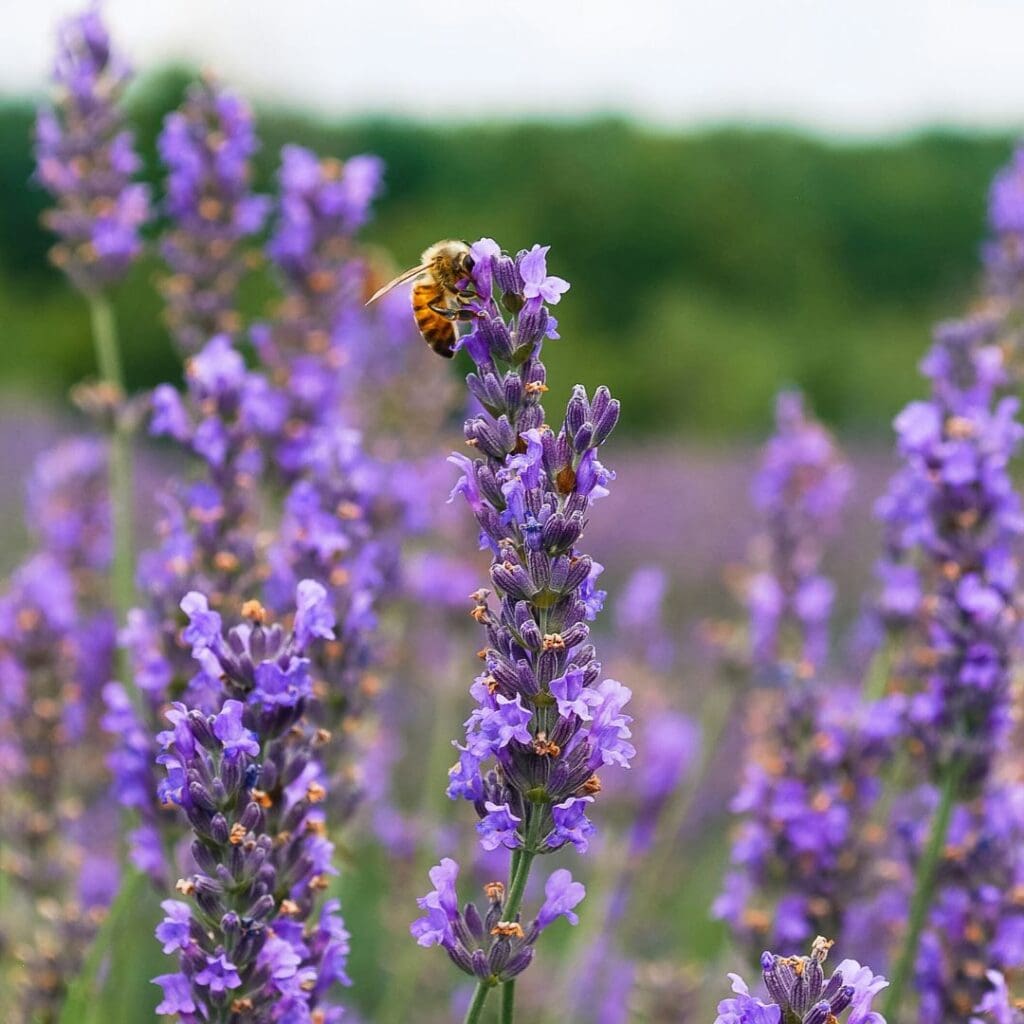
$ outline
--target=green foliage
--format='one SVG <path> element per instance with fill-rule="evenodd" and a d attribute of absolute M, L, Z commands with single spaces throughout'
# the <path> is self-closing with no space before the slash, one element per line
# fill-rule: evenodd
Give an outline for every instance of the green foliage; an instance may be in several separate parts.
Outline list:
<path fill-rule="evenodd" d="M 720 128 L 685 134 L 650 131 L 618 120 L 452 127 L 377 120 L 334 125 L 278 110 L 265 110 L 259 118 L 264 147 L 258 161 L 259 186 L 270 189 L 280 146 L 293 140 L 341 157 L 363 151 L 377 152 L 388 162 L 387 191 L 367 237 L 391 250 L 404 266 L 437 237 L 493 235 L 511 248 L 537 241 L 554 245 L 553 270 L 572 280 L 573 290 L 559 309 L 566 345 L 549 347 L 553 380 L 563 386 L 581 376 L 588 386 L 607 380 L 624 400 L 625 429 L 636 433 L 697 432 L 715 436 L 748 434 L 765 428 L 772 393 L 785 383 L 803 385 L 825 417 L 850 429 L 880 431 L 914 388 L 915 365 L 934 319 L 955 312 L 974 282 L 988 181 L 1009 153 L 1010 139 L 937 132 L 882 142 L 836 143 L 784 131 Z M 44 198 L 29 185 L 31 109 L 24 103 L 0 108 L 0 307 L 7 333 L 0 385 L 61 389 L 89 366 L 84 312 L 45 262 L 46 238 L 36 223 Z M 139 268 L 117 297 L 132 382 L 140 387 L 174 374 L 174 363 L 149 285 L 156 263 Z M 142 80 L 128 99 L 150 174 L 156 171 L 155 141 L 164 112 L 180 101 L 188 73 L 172 69 Z M 269 290 L 252 288 L 248 312 L 260 313 Z"/>

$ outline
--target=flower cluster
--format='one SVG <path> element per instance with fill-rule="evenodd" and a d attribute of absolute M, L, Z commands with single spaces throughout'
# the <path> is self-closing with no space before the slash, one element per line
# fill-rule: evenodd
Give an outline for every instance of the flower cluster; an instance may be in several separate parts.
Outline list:
<path fill-rule="evenodd" d="M 2 930 L 19 935 L 18 958 L 27 966 L 23 996 L 27 1019 L 53 1020 L 70 978 L 74 975 L 116 882 L 116 872 L 109 869 L 111 823 L 102 795 L 103 780 L 98 776 L 95 714 L 100 688 L 113 670 L 114 623 L 103 607 L 111 548 L 110 511 L 105 489 L 106 459 L 102 443 L 86 438 L 69 440 L 39 458 L 28 487 L 28 512 L 39 546 L 13 573 L 0 600 L 0 781 L 4 795 L 0 805 L 3 871 L 10 883 Z M 28 913 L 28 926 L 14 927 L 20 907 Z"/>
<path fill-rule="evenodd" d="M 314 437 L 322 423 L 335 424 L 344 392 L 345 375 L 341 371 L 350 358 L 351 338 L 365 329 L 367 316 L 362 307 L 363 285 L 368 269 L 359 257 L 354 236 L 369 216 L 370 204 L 380 188 L 382 164 L 375 156 L 355 156 L 344 162 L 332 158 L 322 159 L 303 147 L 287 146 L 282 151 L 279 176 L 280 196 L 276 227 L 267 250 L 282 279 L 285 295 L 272 323 L 255 324 L 251 334 L 261 360 L 289 401 L 289 414 L 278 441 L 276 456 L 283 473 L 297 475 L 332 440 Z"/>
<path fill-rule="evenodd" d="M 198 870 L 177 885 L 190 902 L 165 901 L 166 917 L 156 931 L 166 953 L 178 953 L 179 971 L 156 978 L 165 993 L 157 1012 L 179 1014 L 184 1022 L 227 1019 L 267 1022 L 317 1019 L 327 1022 L 341 1019 L 332 991 L 337 983 L 346 984 L 348 937 L 333 900 L 315 908 L 335 869 L 321 806 L 326 796 L 323 770 L 315 755 L 316 734 L 304 726 L 303 711 L 310 689 L 308 647 L 333 637 L 333 617 L 322 586 L 306 580 L 298 588 L 293 629 L 287 633 L 278 625 L 267 626 L 261 606 L 247 606 L 249 620 L 223 634 L 221 618 L 200 593 L 189 593 L 181 604 L 189 619 L 184 638 L 191 643 L 201 673 L 220 676 L 228 697 L 214 715 L 175 702 L 167 714 L 173 728 L 160 735 L 160 761 L 167 773 L 161 796 L 182 809 L 193 832 L 191 853 Z"/>
<path fill-rule="evenodd" d="M 768 1002 L 752 996 L 746 983 L 736 975 L 730 975 L 735 997 L 720 1001 L 715 1024 L 829 1024 L 840 1021 L 845 1011 L 850 1010 L 845 1024 L 886 1024 L 884 1016 L 871 1009 L 871 1001 L 889 982 L 848 958 L 826 980 L 822 966 L 833 943 L 819 936 L 812 943 L 810 956 L 781 956 L 767 952 L 761 954 L 761 976 L 768 993 Z"/>
<path fill-rule="evenodd" d="M 569 284 L 548 274 L 544 246 L 510 257 L 488 238 L 470 247 L 464 313 L 473 327 L 460 343 L 476 364 L 466 383 L 483 410 L 465 423 L 465 438 L 476 457 L 451 456 L 463 474 L 452 494 L 463 494 L 479 525 L 481 546 L 492 552 L 491 578 L 498 604 L 493 608 L 488 588 L 475 592 L 473 616 L 486 630 L 487 646 L 479 653 L 486 667 L 470 689 L 478 705 L 469 718 L 459 760 L 449 773 L 449 797 L 471 800 L 480 819 L 477 829 L 483 850 L 514 850 L 507 903 L 495 896 L 495 913 L 508 918 L 509 938 L 524 940 L 516 949 L 515 970 L 523 970 L 532 954 L 527 952 L 546 918 L 525 933 L 517 917 L 532 857 L 570 844 L 585 852 L 594 829 L 586 813 L 600 789 L 598 771 L 609 765 L 627 766 L 634 752 L 625 707 L 631 692 L 615 680 L 602 680 L 587 624 L 599 611 L 605 595 L 595 586 L 601 567 L 576 549 L 591 505 L 604 494 L 610 476 L 596 457 L 618 420 L 619 405 L 603 387 L 591 398 L 577 385 L 558 433 L 546 425 L 541 396 L 548 390 L 540 350 L 545 337 L 557 337 L 557 325 L 545 304 L 557 302 Z M 508 957 L 513 947 L 497 942 L 487 952 L 479 947 L 476 911 L 465 922 L 474 945 L 446 945 L 456 962 L 487 987 L 509 976 L 507 962 L 499 972 L 485 971 L 489 956 Z M 547 880 L 549 897 L 572 892 L 572 906 L 583 897 L 583 888 L 558 871 Z M 434 893 L 421 902 L 424 907 L 441 901 Z M 423 941 L 422 919 L 413 930 Z"/>
<path fill-rule="evenodd" d="M 805 943 L 817 933 L 847 934 L 847 916 L 871 895 L 871 864 L 881 851 L 884 834 L 870 827 L 871 813 L 881 793 L 880 770 L 891 754 L 900 732 L 899 701 L 882 701 L 866 706 L 852 692 L 826 691 L 818 682 L 800 682 L 772 695 L 778 707 L 765 717 L 763 734 L 754 739 L 742 787 L 731 808 L 742 817 L 732 851 L 732 866 L 714 908 L 752 955 L 765 944 L 788 946 Z"/>
<path fill-rule="evenodd" d="M 426 914 L 412 924 L 412 932 L 420 946 L 442 945 L 457 968 L 488 986 L 512 980 L 529 966 L 534 954 L 534 946 L 541 932 L 562 915 L 574 925 L 579 922 L 573 908 L 584 898 L 585 890 L 564 868 L 554 871 L 545 884 L 545 898 L 534 920 L 524 929 L 519 911 L 507 915 L 505 886 L 499 882 L 488 883 L 484 888 L 490 905 L 482 916 L 473 903 L 467 903 L 460 912 L 456 884 L 459 866 L 453 859 L 445 858 L 430 871 L 430 879 L 437 888 L 417 901 Z"/>
<path fill-rule="evenodd" d="M 190 87 L 183 107 L 167 116 L 159 141 L 160 156 L 168 170 L 166 208 L 173 225 L 161 240 L 161 252 L 172 273 L 160 283 L 167 304 L 166 319 L 182 351 L 195 352 L 216 334 L 237 332 L 240 326 L 235 304 L 237 289 L 246 268 L 244 243 L 261 229 L 269 212 L 270 198 L 252 194 L 250 160 L 257 148 L 251 111 L 241 98 L 206 78 Z"/>
<path fill-rule="evenodd" d="M 934 900 L 916 966 L 916 986 L 920 994 L 920 1020 L 964 1019 L 975 1006 L 993 996 L 993 986 L 985 968 L 1014 974 L 1024 968 L 1024 790 L 1018 785 L 991 785 L 981 797 L 956 809 L 938 869 Z M 908 856 L 912 859 L 924 841 L 918 815 L 899 822 L 899 830 L 913 846 Z"/>
<path fill-rule="evenodd" d="M 1024 524 L 1009 465 L 1024 433 L 1018 418 L 1019 401 L 997 394 L 1005 379 L 1003 352 L 994 344 L 981 342 L 967 324 L 941 327 L 923 368 L 933 382 L 931 399 L 911 403 L 895 420 L 902 466 L 877 508 L 886 530 L 886 555 L 878 568 L 884 588 L 880 601 L 883 613 L 906 632 L 908 657 L 896 670 L 913 694 L 908 710 L 908 729 L 928 768 L 937 775 L 956 763 L 969 786 L 983 781 L 1007 731 L 1009 660 L 1017 629 L 1018 546 Z"/>
<path fill-rule="evenodd" d="M 599 612 L 604 595 L 595 584 L 602 567 L 576 549 L 591 504 L 604 494 L 609 475 L 596 456 L 618 420 L 618 405 L 602 387 L 591 402 L 577 385 L 558 434 L 544 424 L 545 370 L 536 353 L 543 338 L 555 330 L 543 298 L 557 298 L 568 285 L 546 274 L 544 249 L 537 247 L 513 260 L 486 239 L 474 246 L 473 282 L 480 296 L 469 305 L 477 317 L 474 331 L 462 342 L 478 368 L 468 379 L 469 389 L 487 411 L 465 423 L 466 442 L 480 454 L 475 458 L 451 456 L 464 473 L 454 491 L 465 496 L 481 529 L 481 544 L 492 551 L 491 580 L 500 604 L 493 610 L 488 589 L 475 593 L 474 618 L 486 628 L 485 669 L 471 688 L 479 706 L 469 719 L 459 762 L 450 775 L 449 796 L 472 800 L 481 818 L 478 828 L 483 848 L 552 850 L 569 842 L 585 852 L 592 827 L 585 813 L 601 786 L 596 773 L 606 765 L 628 766 L 633 753 L 625 707 L 630 691 L 612 679 L 602 681 L 587 623 Z M 511 324 L 505 321 L 498 302 L 516 311 Z"/>
<path fill-rule="evenodd" d="M 826 981 L 823 966 L 833 942 L 819 936 L 812 944 L 810 956 L 781 956 L 768 952 L 761 955 L 762 977 L 768 1001 L 751 996 L 747 985 L 738 975 L 731 975 L 735 996 L 719 1003 L 716 1024 L 837 1024 L 842 1020 L 847 1024 L 885 1024 L 885 1019 L 870 1007 L 874 998 L 887 984 L 885 979 L 853 960 L 843 960 Z"/>
<path fill-rule="evenodd" d="M 828 628 L 834 597 L 834 584 L 819 572 L 826 542 L 838 531 L 840 514 L 852 485 L 852 474 L 825 428 L 806 413 L 800 394 L 788 392 L 779 394 L 776 405 L 776 432 L 765 447 L 753 487 L 753 501 L 764 523 L 764 533 L 758 538 L 754 553 L 755 571 L 748 581 L 746 597 L 750 614 L 751 654 L 755 671 L 772 674 L 783 659 L 785 643 L 783 628 L 792 623 L 798 642 L 789 655 L 811 670 L 822 667 L 828 651 Z"/>
<path fill-rule="evenodd" d="M 94 293 L 120 279 L 141 251 L 140 227 L 149 219 L 148 188 L 131 180 L 140 167 L 131 132 L 125 129 L 117 103 L 130 75 L 125 64 L 111 49 L 109 36 L 97 9 L 92 8 L 66 21 L 60 30 L 59 50 L 54 77 L 58 89 L 55 107 L 40 111 L 36 125 L 37 178 L 58 204 L 44 215 L 44 224 L 60 238 L 51 251 L 51 258 L 83 292 Z"/>

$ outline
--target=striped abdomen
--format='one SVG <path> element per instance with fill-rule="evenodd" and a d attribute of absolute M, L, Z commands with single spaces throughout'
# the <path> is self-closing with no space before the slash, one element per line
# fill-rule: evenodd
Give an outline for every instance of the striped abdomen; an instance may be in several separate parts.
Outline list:
<path fill-rule="evenodd" d="M 447 358 L 452 358 L 457 338 L 456 328 L 453 322 L 430 307 L 448 308 L 447 291 L 431 278 L 414 284 L 412 291 L 412 308 L 419 331 L 433 351 Z"/>

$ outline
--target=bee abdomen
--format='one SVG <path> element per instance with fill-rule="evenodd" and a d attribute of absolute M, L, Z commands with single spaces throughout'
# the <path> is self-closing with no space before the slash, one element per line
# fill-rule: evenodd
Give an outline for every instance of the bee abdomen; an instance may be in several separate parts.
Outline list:
<path fill-rule="evenodd" d="M 438 354 L 448 358 L 453 357 L 457 334 L 454 324 L 430 307 L 445 305 L 445 290 L 432 281 L 415 285 L 412 292 L 412 308 L 419 331 L 429 346 Z"/>

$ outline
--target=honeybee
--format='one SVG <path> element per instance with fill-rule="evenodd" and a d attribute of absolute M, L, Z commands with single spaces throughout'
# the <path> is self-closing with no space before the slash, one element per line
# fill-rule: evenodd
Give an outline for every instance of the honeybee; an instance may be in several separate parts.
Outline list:
<path fill-rule="evenodd" d="M 421 264 L 402 273 L 379 289 L 368 301 L 369 305 L 400 284 L 415 278 L 411 296 L 413 314 L 421 335 L 434 352 L 446 358 L 452 358 L 458 336 L 456 323 L 472 320 L 477 314 L 461 305 L 464 300 L 476 294 L 465 286 L 474 265 L 469 246 L 465 242 L 456 240 L 441 240 L 423 251 Z"/>

